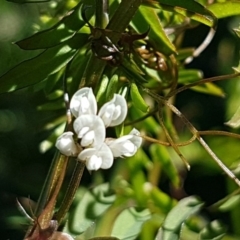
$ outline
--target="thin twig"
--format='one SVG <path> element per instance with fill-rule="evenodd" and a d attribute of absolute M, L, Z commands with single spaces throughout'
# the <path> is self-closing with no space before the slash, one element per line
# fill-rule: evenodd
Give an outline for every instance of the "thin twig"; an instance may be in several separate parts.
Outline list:
<path fill-rule="evenodd" d="M 223 163 L 211 149 L 201 136 L 199 135 L 198 131 L 188 120 L 178 109 L 167 100 L 160 96 L 152 92 L 148 89 L 146 89 L 144 88 L 143 90 L 155 99 L 158 103 L 163 104 L 167 106 L 180 118 L 190 131 L 192 134 L 196 136 L 196 138 L 199 142 L 213 159 L 226 174 L 239 186 L 240 186 L 240 181 L 231 170 L 229 170 L 227 166 Z"/>
<path fill-rule="evenodd" d="M 167 101 L 165 101 L 165 103 L 177 116 L 181 118 L 181 119 L 189 129 L 192 133 L 192 134 L 196 135 L 196 137 L 200 143 L 209 154 L 219 166 L 230 178 L 234 180 L 237 185 L 240 186 L 240 181 L 235 175 L 217 156 L 208 145 L 204 140 L 199 134 L 197 130 L 188 120 L 178 109 Z"/>
<path fill-rule="evenodd" d="M 200 80 L 197 82 L 191 83 L 183 86 L 179 88 L 174 91 L 172 91 L 170 95 L 168 97 L 174 96 L 179 93 L 192 87 L 200 85 L 206 83 L 217 81 L 227 80 L 227 79 L 239 77 L 240 76 L 240 72 L 235 73 L 226 75 L 225 75 L 213 77 Z"/>
<path fill-rule="evenodd" d="M 165 126 L 164 124 L 162 115 L 160 109 L 158 113 L 158 118 L 161 125 L 166 136 L 166 137 L 168 140 L 170 144 L 178 155 L 182 160 L 188 170 L 190 170 L 190 166 L 186 159 L 179 150 L 177 145 L 174 142 L 172 138 L 168 132 L 168 131 Z"/>
<path fill-rule="evenodd" d="M 220 135 L 227 136 L 240 139 L 240 134 L 233 133 L 225 131 L 213 130 L 208 130 L 210 131 L 206 130 L 208 131 L 198 131 L 198 134 L 201 135 Z"/>
<path fill-rule="evenodd" d="M 142 138 L 150 142 L 159 144 L 165 146 L 170 146 L 172 145 L 168 142 L 163 141 L 153 138 L 150 137 L 145 135 L 141 135 Z M 196 135 L 194 135 L 191 137 L 192 138 L 188 140 L 180 143 L 176 143 L 174 144 L 178 147 L 186 146 L 190 144 L 196 139 Z"/>

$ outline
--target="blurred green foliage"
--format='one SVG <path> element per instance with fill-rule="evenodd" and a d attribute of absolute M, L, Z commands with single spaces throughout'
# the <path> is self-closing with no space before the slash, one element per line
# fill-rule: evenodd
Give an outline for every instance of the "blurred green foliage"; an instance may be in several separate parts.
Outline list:
<path fill-rule="evenodd" d="M 179 1 L 173 0 L 145 1 L 130 18 L 131 22 L 124 27 L 122 22 L 112 21 L 108 30 L 92 27 L 97 14 L 95 1 L 37 1 L 39 2 L 17 0 L 10 2 L 1 1 L 0 6 L 0 93 L 0 163 L 1 239 L 23 239 L 26 228 L 23 224 L 30 224 L 18 210 L 15 203 L 16 197 L 20 199 L 26 209 L 31 213 L 30 200 L 37 201 L 55 151 L 54 146 L 57 137 L 63 132 L 66 119 L 63 95 L 65 90 L 63 79 L 65 79 L 68 92 L 72 95 L 80 86 L 93 86 L 99 105 L 109 100 L 115 93 L 125 93 L 130 110 L 124 125 L 109 131 L 110 136 L 120 135 L 124 132 L 129 132 L 130 127 L 136 127 L 142 134 L 165 143 L 169 141 L 159 119 L 156 100 L 144 90 L 149 90 L 167 100 L 171 96 L 170 102 L 179 109 L 198 130 L 219 130 L 239 133 L 238 129 L 232 129 L 224 124 L 234 115 L 234 123 L 238 122 L 239 92 L 240 84 L 237 78 L 216 83 L 210 82 L 195 86 L 176 95 L 172 94 L 179 87 L 198 82 L 206 77 L 233 73 L 232 66 L 237 73 L 239 66 L 239 1 Z M 113 169 L 91 173 L 85 172 L 68 216 L 68 221 L 59 228 L 71 234 L 76 240 L 91 239 L 140 239 L 175 240 L 213 239 L 236 240 L 240 237 L 238 222 L 240 215 L 238 187 L 222 171 L 196 141 L 177 147 L 192 167 L 188 173 L 177 153 L 170 147 L 151 142 L 146 138 L 142 147 L 135 156 L 127 159 L 116 159 Z M 210 136 L 203 136 L 211 148 L 234 173 L 239 177 L 239 139 L 222 136 Z M 187 142 L 192 136 L 180 118 L 171 113 L 168 107 L 162 105 L 162 114 L 166 128 L 176 143 Z M 203 42 L 210 28 L 215 29 L 216 33 L 208 48 L 187 65 L 185 61 L 194 54 L 194 49 Z M 63 197 L 73 170 L 73 161 L 68 167 L 63 186 L 58 198 L 57 209 Z M 110 19 L 119 8 L 119 1 L 111 0 L 109 4 L 109 13 Z M 149 29 L 148 38 L 131 41 L 133 34 L 143 34 Z M 121 11 L 118 19 L 127 19 L 129 12 Z M 109 49 L 113 44 L 119 48 L 119 52 L 112 53 Z M 123 40 L 123 31 L 129 39 L 130 45 Z M 82 11 L 87 15 L 88 25 L 83 18 Z M 99 48 L 93 49 L 93 43 Z"/>

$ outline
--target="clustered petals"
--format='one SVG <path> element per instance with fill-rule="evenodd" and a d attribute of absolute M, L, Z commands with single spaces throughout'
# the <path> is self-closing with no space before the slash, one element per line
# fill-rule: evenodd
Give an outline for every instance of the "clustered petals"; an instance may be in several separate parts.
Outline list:
<path fill-rule="evenodd" d="M 106 139 L 106 144 L 108 145 L 112 152 L 114 157 L 130 157 L 134 155 L 140 146 L 142 142 L 142 138 L 138 136 L 140 134 L 137 129 L 133 129 L 129 134 L 121 137 L 117 139 Z"/>
<path fill-rule="evenodd" d="M 116 126 L 122 123 L 126 117 L 127 113 L 127 104 L 125 98 L 118 94 L 114 94 L 114 96 L 112 100 L 104 104 L 100 110 L 98 114 L 102 119 L 106 127 L 111 126 Z"/>
<path fill-rule="evenodd" d="M 70 102 L 70 108 L 71 112 L 76 119 L 73 124 L 73 128 L 77 138 L 77 144 L 73 138 L 74 134 L 73 132 L 65 132 L 58 138 L 55 145 L 61 153 L 67 156 L 78 156 L 79 161 L 85 161 L 87 169 L 90 170 L 107 169 L 111 167 L 113 163 L 113 159 L 117 157 L 130 157 L 134 155 L 142 143 L 142 139 L 138 130 L 134 128 L 129 134 L 116 139 L 106 138 L 106 128 L 116 126 L 120 124 L 125 120 L 127 113 L 127 104 L 125 98 L 118 94 L 114 94 L 113 99 L 103 105 L 97 115 L 97 102 L 95 97 L 91 88 L 86 87 L 77 91 L 73 96 Z"/>
<path fill-rule="evenodd" d="M 81 145 L 84 147 L 93 146 L 98 146 L 104 141 L 105 137 L 105 127 L 103 122 L 99 116 L 87 114 L 86 115 L 82 115 L 76 118 L 76 119 L 73 124 L 74 131 L 77 133 L 79 139 L 81 139 Z"/>
<path fill-rule="evenodd" d="M 73 96 L 70 102 L 70 107 L 72 114 L 76 117 L 80 116 L 84 114 L 91 114 L 96 115 L 97 111 L 97 104 L 96 99 L 91 88 L 84 87 L 76 92 Z"/>

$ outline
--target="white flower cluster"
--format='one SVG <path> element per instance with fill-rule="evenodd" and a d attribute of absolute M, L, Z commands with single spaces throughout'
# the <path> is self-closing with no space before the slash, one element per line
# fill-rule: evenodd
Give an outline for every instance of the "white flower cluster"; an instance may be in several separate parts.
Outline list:
<path fill-rule="evenodd" d="M 127 114 L 127 104 L 125 98 L 119 94 L 115 94 L 112 100 L 103 105 L 97 115 L 97 104 L 96 99 L 91 88 L 86 87 L 77 91 L 73 96 L 70 102 L 70 110 L 76 119 L 73 123 L 73 127 L 78 139 L 78 143 L 75 143 L 73 137 L 74 133 L 69 131 L 64 133 L 58 138 L 55 146 L 58 148 L 61 153 L 67 156 L 78 156 L 79 161 L 86 161 L 86 166 L 88 170 L 108 169 L 112 166 L 114 157 L 129 157 L 134 155 L 142 143 L 142 139 L 138 130 L 134 129 L 128 134 L 117 139 L 106 138 L 106 128 L 116 126 L 123 122 Z"/>

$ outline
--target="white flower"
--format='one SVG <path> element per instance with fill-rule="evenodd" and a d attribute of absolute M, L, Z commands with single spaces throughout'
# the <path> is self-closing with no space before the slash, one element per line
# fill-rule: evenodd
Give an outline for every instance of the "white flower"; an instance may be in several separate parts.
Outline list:
<path fill-rule="evenodd" d="M 64 132 L 57 140 L 55 145 L 59 150 L 61 153 L 67 156 L 73 156 L 77 154 L 78 152 L 78 150 L 73 138 L 73 133 L 71 132 Z"/>
<path fill-rule="evenodd" d="M 140 146 L 142 142 L 142 138 L 139 136 L 140 134 L 138 130 L 134 129 L 128 134 L 117 139 L 106 139 L 106 144 L 108 145 L 112 152 L 114 157 L 130 157 L 134 155 Z"/>
<path fill-rule="evenodd" d="M 92 88 L 84 87 L 77 91 L 73 96 L 70 102 L 70 109 L 73 115 L 76 117 L 80 116 L 84 114 L 91 114 L 96 115 L 97 111 L 97 104 L 96 99 L 93 93 Z"/>
<path fill-rule="evenodd" d="M 106 131 L 104 124 L 102 120 L 99 116 L 86 114 L 87 115 L 82 115 L 80 116 L 74 121 L 73 126 L 74 130 L 77 134 L 79 139 L 81 139 L 81 143 L 80 143 L 82 147 L 100 147 L 104 141 L 105 137 Z"/>
<path fill-rule="evenodd" d="M 116 126 L 122 123 L 126 117 L 128 108 L 127 107 L 127 103 L 124 97 L 115 93 L 113 99 L 102 106 L 97 116 L 97 104 L 96 99 L 91 88 L 86 87 L 77 91 L 73 96 L 70 102 L 70 109 L 72 113 L 76 118 L 73 123 L 73 128 L 79 141 L 79 146 L 74 141 L 73 136 L 74 132 L 65 132 L 57 139 L 56 146 L 60 151 L 63 154 L 67 156 L 78 156 L 79 161 L 86 161 L 86 166 L 89 171 L 101 169 L 107 169 L 112 166 L 114 157 L 129 157 L 134 155 L 142 143 L 142 139 L 138 130 L 134 129 L 127 135 L 119 138 L 120 139 L 105 139 L 106 135 L 106 127 L 112 126 Z M 83 149 L 81 153 L 79 149 Z"/>
<path fill-rule="evenodd" d="M 111 151 L 108 146 L 104 143 L 103 143 L 99 149 L 93 148 L 88 148 L 83 150 L 78 156 L 79 159 L 83 161 L 86 161 L 86 166 L 89 171 L 93 170 L 97 170 L 101 168 L 103 169 L 107 169 L 111 167 L 113 163 L 113 155 Z"/>
<path fill-rule="evenodd" d="M 102 119 L 105 125 L 105 127 L 112 126 L 116 126 L 122 123 L 126 117 L 127 113 L 127 105 L 126 101 L 124 97 L 118 94 L 114 94 L 114 96 L 112 100 L 104 104 L 101 108 L 98 114 Z"/>

